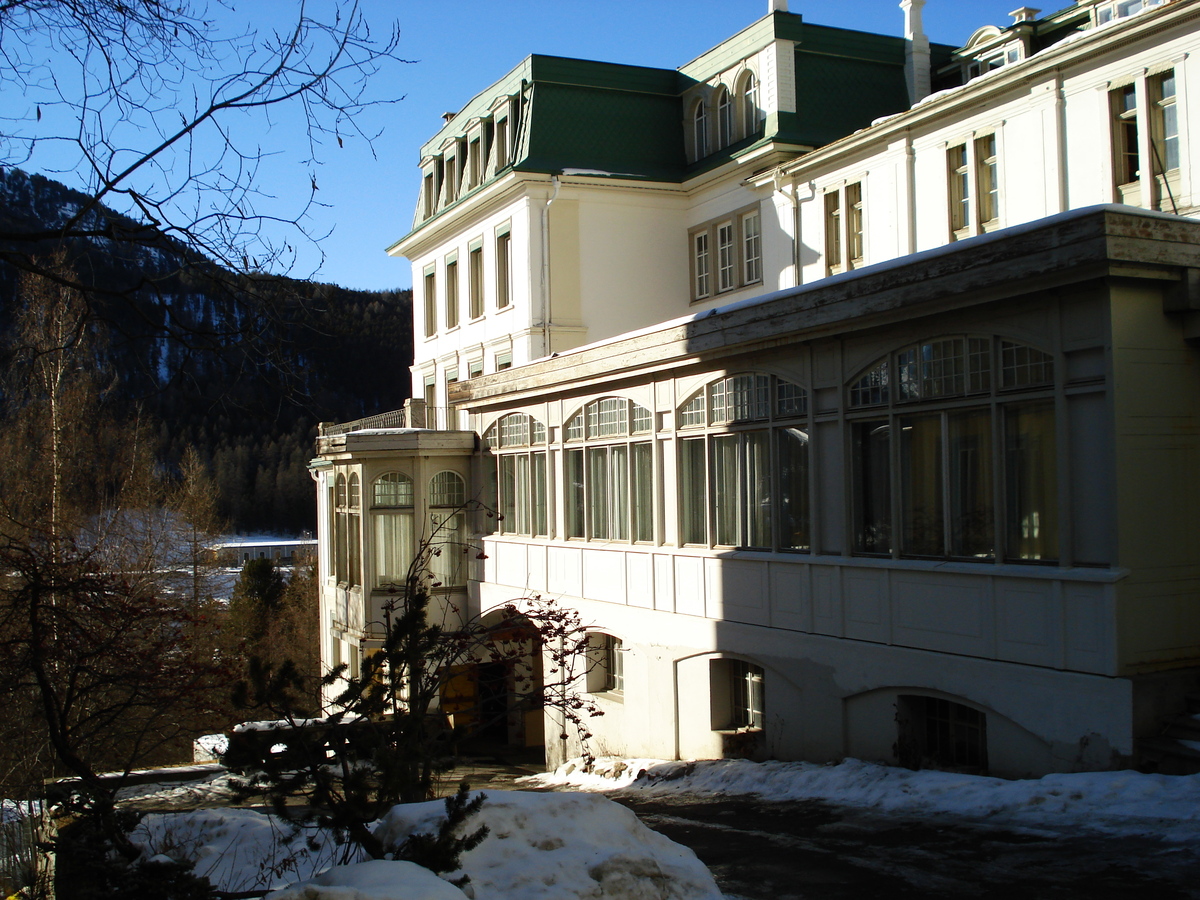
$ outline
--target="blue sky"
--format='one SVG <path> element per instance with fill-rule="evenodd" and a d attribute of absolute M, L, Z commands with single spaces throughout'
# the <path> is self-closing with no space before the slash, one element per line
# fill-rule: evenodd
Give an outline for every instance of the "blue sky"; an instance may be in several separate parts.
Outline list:
<path fill-rule="evenodd" d="M 271 156 L 259 175 L 286 214 L 288 200 L 305 194 L 311 173 L 317 180 L 322 207 L 311 211 L 310 232 L 324 235 L 320 252 L 303 250 L 291 273 L 353 288 L 380 289 L 411 286 L 408 261 L 388 258 L 383 249 L 409 231 L 417 197 L 419 148 L 441 125 L 441 113 L 456 110 L 532 52 L 676 69 L 766 13 L 768 0 L 480 0 L 434 3 L 409 0 L 359 0 L 374 33 L 386 35 L 394 23 L 401 30 L 398 55 L 412 62 L 387 68 L 373 84 L 375 98 L 403 100 L 371 110 L 357 121 L 364 132 L 381 132 L 372 150 L 356 139 L 321 148 L 321 164 L 309 167 L 295 149 L 301 124 L 285 114 L 276 116 L 272 126 L 254 137 Z M 1015 0 L 929 0 L 924 10 L 925 30 L 933 41 L 961 46 L 978 26 L 1008 24 Z M 900 35 L 904 19 L 897 0 L 791 0 L 789 9 L 813 23 Z M 296 4 L 274 0 L 242 0 L 232 10 L 210 9 L 224 28 L 283 28 Z M 54 167 L 48 153 L 37 154 L 25 167 L 50 173 Z M 71 184 L 71 173 L 59 171 L 54 176 Z M 310 0 L 317 10 L 330 0 Z"/>

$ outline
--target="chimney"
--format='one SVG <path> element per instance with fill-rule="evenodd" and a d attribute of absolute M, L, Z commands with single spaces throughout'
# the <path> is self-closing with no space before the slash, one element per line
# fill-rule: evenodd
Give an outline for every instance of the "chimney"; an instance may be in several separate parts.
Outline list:
<path fill-rule="evenodd" d="M 905 40 L 906 44 L 905 65 L 905 73 L 911 106 L 931 93 L 930 55 L 929 41 L 923 30 L 922 19 L 922 10 L 926 0 L 902 0 L 899 4 L 905 15 Z"/>
<path fill-rule="evenodd" d="M 1009 13 L 1013 19 L 1015 24 L 1019 24 L 1036 20 L 1037 16 L 1042 10 L 1029 7 L 1022 7 Z"/>
<path fill-rule="evenodd" d="M 788 0 L 768 0 L 768 15 L 775 12 L 788 12 Z"/>

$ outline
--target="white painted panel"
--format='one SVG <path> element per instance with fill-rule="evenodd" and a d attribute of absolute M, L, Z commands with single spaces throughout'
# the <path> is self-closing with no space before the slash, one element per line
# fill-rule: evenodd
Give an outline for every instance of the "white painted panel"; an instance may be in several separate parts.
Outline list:
<path fill-rule="evenodd" d="M 654 554 L 653 558 L 655 585 L 654 601 L 656 609 L 671 612 L 675 612 L 674 565 L 674 560 L 672 556 L 664 554 Z"/>
<path fill-rule="evenodd" d="M 892 580 L 893 590 L 892 598 L 893 638 L 896 643 L 920 648 L 979 656 L 985 655 L 990 635 L 985 634 L 985 579 L 932 574 L 895 573 Z"/>
<path fill-rule="evenodd" d="M 626 570 L 627 598 L 628 605 L 646 608 L 654 608 L 654 574 L 652 558 L 650 554 L 640 553 L 624 553 Z"/>
<path fill-rule="evenodd" d="M 882 569 L 855 569 L 847 568 L 842 570 L 842 579 L 845 607 L 845 637 L 887 643 L 890 637 L 887 582 L 888 572 Z"/>
<path fill-rule="evenodd" d="M 581 547 L 549 547 L 548 552 L 548 592 L 554 595 L 582 596 L 582 560 Z"/>
<path fill-rule="evenodd" d="M 1059 628 L 1060 610 L 1054 583 L 1023 580 L 1015 583 L 1003 578 L 996 578 L 995 585 L 997 633 L 997 657 L 1008 661 L 1053 667 L 1059 664 L 1060 644 Z"/>
<path fill-rule="evenodd" d="M 776 627 L 801 631 L 812 631 L 811 595 L 808 586 L 808 567 L 804 565 L 781 563 L 770 563 L 769 572 L 770 624 Z"/>
<path fill-rule="evenodd" d="M 1108 674 L 1115 654 L 1110 624 L 1113 617 L 1111 606 L 1104 585 L 1069 584 L 1064 586 L 1066 667 L 1073 670 Z"/>
<path fill-rule="evenodd" d="M 840 573 L 838 567 L 828 566 L 813 566 L 811 572 L 813 599 L 813 632 L 837 636 L 843 636 L 843 626 L 841 612 L 842 608 L 839 583 Z"/>
<path fill-rule="evenodd" d="M 492 555 L 496 563 L 496 573 L 495 582 L 517 588 L 523 591 L 528 587 L 528 560 L 526 550 L 526 545 L 517 543 L 499 542 L 494 546 Z"/>
<path fill-rule="evenodd" d="M 703 558 L 694 557 L 676 557 L 674 561 L 675 612 L 698 616 L 705 615 L 704 580 Z"/>
<path fill-rule="evenodd" d="M 765 625 L 769 623 L 767 567 L 763 562 L 726 559 L 707 559 L 705 570 L 707 589 L 706 615 L 711 618 Z"/>
<path fill-rule="evenodd" d="M 581 596 L 589 599 L 624 604 L 626 599 L 625 553 L 621 551 L 611 551 L 588 548 L 583 551 L 583 588 Z"/>
<path fill-rule="evenodd" d="M 527 544 L 528 574 L 528 587 L 535 592 L 547 592 L 547 548 L 545 544 L 537 543 Z"/>

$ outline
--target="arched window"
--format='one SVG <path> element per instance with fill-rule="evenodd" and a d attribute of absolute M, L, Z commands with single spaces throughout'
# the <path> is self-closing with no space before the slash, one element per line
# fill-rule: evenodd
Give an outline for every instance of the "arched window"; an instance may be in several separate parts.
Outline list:
<path fill-rule="evenodd" d="M 732 100 L 729 92 L 725 87 L 721 87 L 718 92 L 716 104 L 718 127 L 718 138 L 717 149 L 722 149 L 731 145 L 734 140 L 734 121 Z"/>
<path fill-rule="evenodd" d="M 1053 357 L 1038 348 L 987 335 L 948 335 L 905 346 L 872 363 L 848 385 L 853 473 L 855 548 L 860 553 L 942 558 L 1052 561 L 1058 558 L 1057 493 Z M 893 494 L 899 490 L 899 523 L 892 521 Z"/>
<path fill-rule="evenodd" d="M 362 585 L 361 563 L 360 498 L 360 481 L 357 473 L 351 473 L 348 477 L 339 471 L 335 479 L 333 520 L 334 528 L 334 569 L 337 581 L 349 587 Z"/>
<path fill-rule="evenodd" d="M 701 98 L 696 104 L 693 113 L 693 143 L 695 160 L 699 160 L 709 155 L 709 134 L 708 113 L 704 102 Z"/>
<path fill-rule="evenodd" d="M 414 525 L 414 492 L 412 479 L 404 473 L 392 472 L 376 478 L 372 490 L 372 517 L 375 553 L 375 586 L 381 588 L 404 584 L 412 561 L 415 544 Z"/>
<path fill-rule="evenodd" d="M 545 425 L 531 416 L 521 413 L 512 413 L 503 417 L 488 430 L 484 439 L 486 446 L 497 451 L 497 494 L 498 530 L 502 533 L 548 536 L 551 521 L 548 488 L 548 460 Z"/>
<path fill-rule="evenodd" d="M 759 102 L 758 82 L 753 73 L 747 73 L 741 85 L 741 113 L 743 137 L 751 137 L 756 135 L 761 131 L 762 117 Z"/>
<path fill-rule="evenodd" d="M 456 472 L 447 470 L 434 474 L 429 483 L 430 528 L 428 538 L 430 551 L 429 568 L 434 577 L 431 587 L 447 588 L 465 585 L 467 570 L 465 558 L 469 549 L 465 537 L 465 514 L 466 492 L 464 479 Z"/>
<path fill-rule="evenodd" d="M 763 373 L 743 373 L 715 379 L 679 407 L 678 423 L 682 433 L 679 442 L 680 541 L 692 544 L 795 550 L 809 550 L 809 440 L 807 391 L 792 382 Z M 687 435 L 691 429 L 707 433 Z"/>
<path fill-rule="evenodd" d="M 569 447 L 565 452 L 567 536 L 597 540 L 654 541 L 653 444 L 648 438 L 653 426 L 653 416 L 650 410 L 625 398 L 607 397 L 590 402 L 568 421 L 565 431 L 568 443 L 587 442 L 588 446 Z"/>

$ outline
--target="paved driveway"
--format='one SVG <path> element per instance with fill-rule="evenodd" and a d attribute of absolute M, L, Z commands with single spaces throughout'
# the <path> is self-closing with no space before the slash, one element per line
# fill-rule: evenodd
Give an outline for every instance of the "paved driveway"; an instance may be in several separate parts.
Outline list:
<path fill-rule="evenodd" d="M 718 799 L 683 796 L 649 799 L 631 791 L 609 795 L 633 810 L 647 825 L 694 850 L 709 867 L 729 900 L 853 900 L 951 897 L 1026 900 L 1053 898 L 1094 900 L 1200 898 L 1200 847 L 1167 843 L 1153 837 L 1107 838 L 1042 830 L 1009 832 L 966 821 L 906 819 L 868 815 L 814 801 L 772 803 L 750 798 Z"/>

